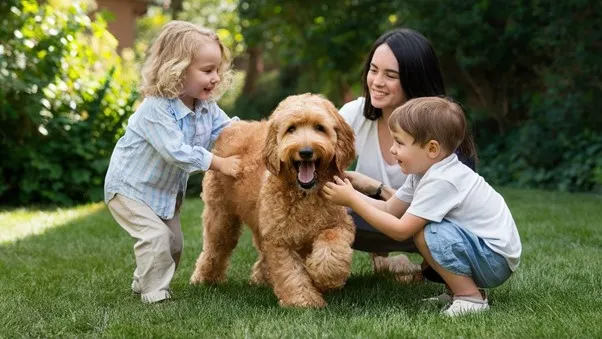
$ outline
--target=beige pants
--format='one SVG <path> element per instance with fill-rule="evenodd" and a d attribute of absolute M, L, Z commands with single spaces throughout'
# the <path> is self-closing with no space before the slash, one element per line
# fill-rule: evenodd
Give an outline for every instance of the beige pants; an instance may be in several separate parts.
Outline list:
<path fill-rule="evenodd" d="M 169 286 L 179 262 L 183 246 L 183 236 L 180 223 L 179 209 L 182 199 L 181 194 L 177 198 L 175 216 L 171 219 L 167 220 L 159 218 L 150 207 L 117 193 L 108 203 L 108 208 L 119 225 L 131 235 L 136 241 L 134 248 L 136 263 L 132 285 L 132 291 L 141 294 L 142 302 L 151 303 L 170 298 Z"/>

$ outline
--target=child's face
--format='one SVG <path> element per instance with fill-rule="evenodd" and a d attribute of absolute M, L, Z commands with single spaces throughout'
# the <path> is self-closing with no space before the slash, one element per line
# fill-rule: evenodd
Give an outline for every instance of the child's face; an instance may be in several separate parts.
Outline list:
<path fill-rule="evenodd" d="M 393 156 L 397 160 L 402 172 L 407 175 L 412 174 L 424 174 L 435 161 L 433 161 L 432 157 L 429 153 L 428 144 L 424 146 L 414 142 L 414 138 L 403 130 L 399 129 L 398 131 L 389 131 L 394 139 L 393 145 L 391 146 L 390 151 Z"/>
<path fill-rule="evenodd" d="M 404 101 L 404 95 L 399 76 L 399 66 L 396 58 L 389 46 L 386 44 L 381 44 L 375 51 L 372 58 L 366 81 L 369 89 L 371 103 L 374 107 L 382 109 L 386 111 L 391 111 L 400 106 Z"/>
<path fill-rule="evenodd" d="M 217 42 L 213 41 L 208 41 L 196 55 L 195 59 L 189 66 L 186 72 L 186 79 L 182 93 L 181 99 L 186 104 L 190 103 L 189 108 L 195 99 L 206 100 L 210 97 L 215 87 L 219 83 L 220 79 L 218 74 L 218 70 L 222 60 L 222 56 L 220 48 Z"/>

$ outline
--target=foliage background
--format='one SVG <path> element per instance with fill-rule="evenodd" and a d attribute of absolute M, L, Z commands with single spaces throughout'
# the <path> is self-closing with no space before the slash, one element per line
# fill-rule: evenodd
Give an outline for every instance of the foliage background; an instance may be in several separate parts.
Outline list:
<path fill-rule="evenodd" d="M 402 26 L 418 30 L 431 40 L 441 60 L 449 93 L 465 104 L 478 143 L 481 160 L 480 172 L 491 184 L 568 191 L 602 192 L 602 77 L 602 3 L 592 0 L 487 1 L 383 0 L 301 1 L 171 0 L 171 8 L 163 8 L 161 0 L 138 20 L 136 47 L 117 53 L 117 42 L 107 30 L 106 20 L 112 20 L 109 12 L 89 18 L 90 1 L 63 1 L 59 7 L 53 1 L 5 0 L 0 5 L 0 204 L 52 203 L 61 205 L 102 199 L 102 185 L 111 152 L 138 100 L 139 65 L 148 46 L 162 25 L 173 18 L 188 20 L 214 28 L 234 52 L 237 80 L 234 87 L 219 103 L 228 113 L 246 119 L 259 119 L 267 116 L 281 99 L 291 94 L 309 91 L 322 93 L 339 106 L 361 94 L 359 89 L 361 66 L 374 40 L 384 31 Z M 191 187 L 198 188 L 200 178 L 192 178 Z"/>
<path fill-rule="evenodd" d="M 1 156 L 0 202 L 22 204 L 45 202 L 64 204 L 101 199 L 104 176 L 114 144 L 123 132 L 124 122 L 131 113 L 136 96 L 136 73 L 116 51 L 117 42 L 106 29 L 106 23 L 100 15 L 94 22 L 87 15 L 87 3 L 76 2 L 61 8 L 28 0 L 7 0 L 0 4 L 1 21 L 0 38 L 2 45 L 0 56 L 0 96 Z"/>

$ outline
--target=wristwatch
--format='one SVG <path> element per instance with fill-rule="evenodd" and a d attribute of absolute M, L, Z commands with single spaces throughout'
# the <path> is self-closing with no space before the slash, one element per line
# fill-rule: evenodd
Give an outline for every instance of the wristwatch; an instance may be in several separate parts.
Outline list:
<path fill-rule="evenodd" d="M 381 182 L 376 191 L 374 195 L 374 196 L 379 197 L 380 197 L 383 189 L 384 184 Z"/>

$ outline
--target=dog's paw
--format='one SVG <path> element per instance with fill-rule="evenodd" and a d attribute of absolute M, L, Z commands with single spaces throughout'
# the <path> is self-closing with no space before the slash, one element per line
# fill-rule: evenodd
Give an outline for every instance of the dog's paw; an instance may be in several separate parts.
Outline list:
<path fill-rule="evenodd" d="M 191 285 L 208 284 L 211 285 L 216 284 L 220 284 L 225 282 L 225 277 L 216 277 L 218 276 L 210 277 L 195 272 L 191 277 L 189 281 Z"/>
<path fill-rule="evenodd" d="M 279 305 L 284 308 L 323 308 L 327 306 L 326 301 L 319 295 L 314 296 L 299 296 L 285 300 L 286 299 L 279 299 Z"/>
<path fill-rule="evenodd" d="M 261 261 L 257 261 L 254 265 L 252 269 L 250 278 L 249 279 L 249 284 L 252 285 L 264 285 L 269 284 L 268 277 L 267 279 L 267 274 L 264 270 L 263 267 L 264 267 L 261 263 Z"/>
<path fill-rule="evenodd" d="M 320 291 L 324 291 L 342 288 L 350 275 L 351 271 L 351 267 L 352 249 L 347 246 L 339 246 L 334 248 L 325 246 L 315 247 L 314 250 L 306 260 L 306 269 L 314 285 Z"/>
<path fill-rule="evenodd" d="M 346 274 L 341 274 L 337 276 L 334 275 L 329 277 L 320 277 L 313 280 L 314 286 L 320 291 L 325 292 L 325 291 L 341 289 L 345 284 L 350 274 L 351 273 L 344 273 Z"/>
<path fill-rule="evenodd" d="M 328 270 L 321 266 L 321 270 L 308 264 L 307 269 L 309 275 L 312 280 L 313 285 L 317 288 L 318 291 L 324 292 L 330 290 L 334 290 L 342 288 L 345 284 L 351 273 L 350 268 L 346 267 L 338 267 L 338 269 L 333 269 L 330 266 Z"/>
<path fill-rule="evenodd" d="M 266 285 L 268 284 L 267 280 L 265 279 L 263 275 L 259 275 L 253 274 L 249 279 L 249 284 L 257 286 Z"/>

